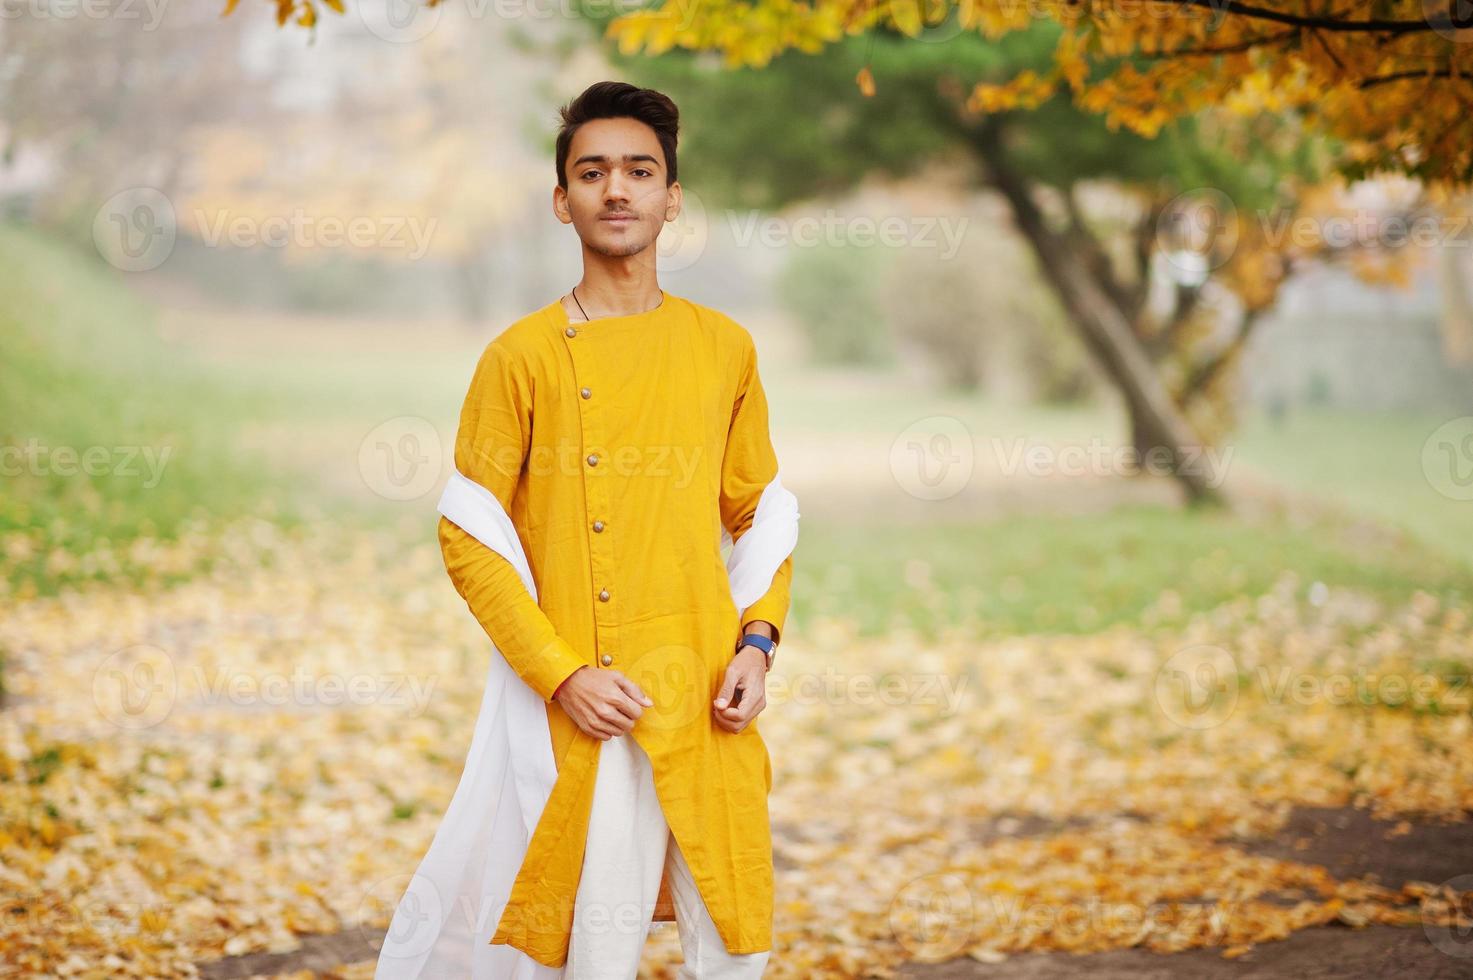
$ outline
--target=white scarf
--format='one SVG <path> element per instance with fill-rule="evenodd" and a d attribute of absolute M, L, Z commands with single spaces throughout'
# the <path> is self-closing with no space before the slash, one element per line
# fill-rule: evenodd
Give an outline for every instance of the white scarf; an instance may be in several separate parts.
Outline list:
<path fill-rule="evenodd" d="M 545 966 L 509 944 L 489 944 L 557 775 L 544 700 L 515 672 L 493 642 L 483 699 L 461 778 L 440 826 L 394 913 L 377 962 L 374 980 L 560 980 L 564 969 Z M 782 486 L 780 470 L 762 492 L 751 527 L 735 544 L 723 526 L 720 547 L 732 546 L 725 565 L 738 615 L 769 590 L 774 574 L 796 545 L 799 514 L 796 497 Z M 538 593 L 513 522 L 494 494 L 454 469 L 436 509 L 484 545 L 504 556 L 515 567 L 534 601 Z"/>

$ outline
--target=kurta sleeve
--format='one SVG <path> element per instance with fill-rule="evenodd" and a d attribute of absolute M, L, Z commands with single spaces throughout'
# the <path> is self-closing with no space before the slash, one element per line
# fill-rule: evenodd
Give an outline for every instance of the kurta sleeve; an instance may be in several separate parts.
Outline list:
<path fill-rule="evenodd" d="M 560 636 L 508 560 L 442 515 L 438 525 L 438 536 L 448 575 L 480 624 L 517 674 L 547 702 L 561 683 L 586 661 Z M 509 513 L 530 440 L 531 426 L 530 384 L 514 355 L 493 340 L 479 360 L 461 412 L 454 453 L 457 470 L 489 490 Z"/>
<path fill-rule="evenodd" d="M 770 438 L 768 405 L 758 372 L 755 346 L 748 335 L 744 335 L 743 365 L 734 403 L 721 470 L 720 509 L 722 521 L 735 542 L 751 527 L 762 492 L 777 475 L 778 463 Z M 774 639 L 779 641 L 789 607 L 793 560 L 790 554 L 775 571 L 769 590 L 742 613 L 742 628 L 744 633 L 751 623 L 764 619 L 773 625 Z"/>

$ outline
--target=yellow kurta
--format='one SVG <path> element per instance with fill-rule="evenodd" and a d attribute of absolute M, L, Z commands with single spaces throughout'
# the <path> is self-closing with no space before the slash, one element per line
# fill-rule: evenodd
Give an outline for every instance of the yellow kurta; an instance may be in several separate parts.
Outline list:
<path fill-rule="evenodd" d="M 455 449 L 456 468 L 494 494 L 512 519 L 527 556 L 540 599 L 534 601 L 510 563 L 443 516 L 437 528 L 448 572 L 472 612 L 518 674 L 545 699 L 558 776 L 491 942 L 510 944 L 550 967 L 566 960 L 602 740 L 584 734 L 550 696 L 581 665 L 622 671 L 653 699 L 631 731 L 651 760 L 659 803 L 729 953 L 771 950 L 773 903 L 771 841 L 767 805 L 772 766 L 756 720 L 735 735 L 714 724 L 712 704 L 745 626 L 764 619 L 781 632 L 789 606 L 792 558 L 782 561 L 767 592 L 738 618 L 721 552 L 723 525 L 735 541 L 751 526 L 759 497 L 778 472 L 752 337 L 744 327 L 719 312 L 664 291 L 661 305 L 644 313 L 573 322 L 557 301 L 515 322 L 488 344 L 477 365 L 460 417 Z M 673 918 L 668 882 L 662 880 L 657 920 Z"/>

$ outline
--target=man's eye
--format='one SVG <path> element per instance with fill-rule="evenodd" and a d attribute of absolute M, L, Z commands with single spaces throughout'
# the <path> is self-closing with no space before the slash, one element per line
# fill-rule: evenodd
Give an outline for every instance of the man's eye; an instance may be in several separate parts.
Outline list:
<path fill-rule="evenodd" d="M 580 176 L 584 177 L 595 176 L 599 173 L 595 170 L 590 170 L 585 172 Z"/>

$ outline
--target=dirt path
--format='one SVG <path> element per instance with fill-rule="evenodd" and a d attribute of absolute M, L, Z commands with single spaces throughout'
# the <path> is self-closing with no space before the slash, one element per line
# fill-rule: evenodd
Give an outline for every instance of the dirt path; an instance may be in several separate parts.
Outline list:
<path fill-rule="evenodd" d="M 1425 930 L 1375 926 L 1362 929 L 1334 926 L 1300 930 L 1281 942 L 1260 945 L 1237 959 L 1224 959 L 1218 949 L 1191 950 L 1167 956 L 1136 948 L 1088 955 L 1044 953 L 1013 957 L 999 964 L 986 964 L 963 958 L 942 964 L 906 966 L 899 975 L 918 980 L 960 980 L 964 978 L 996 978 L 1000 980 L 1057 980 L 1087 976 L 1095 980 L 1253 980 L 1270 977 L 1315 978 L 1417 978 L 1421 980 L 1473 977 L 1473 936 L 1457 936 L 1443 930 L 1435 943 Z M 1473 822 L 1451 825 L 1399 824 L 1374 820 L 1364 811 L 1352 809 L 1296 808 L 1280 836 L 1268 841 L 1240 844 L 1248 853 L 1322 865 L 1339 879 L 1368 876 L 1393 888 L 1414 880 L 1439 883 L 1460 875 L 1473 874 Z M 1049 827 L 1029 827 L 1029 832 L 1045 832 Z"/>
<path fill-rule="evenodd" d="M 1060 980 L 1087 976 L 1095 980 L 1250 980 L 1269 977 L 1316 978 L 1418 978 L 1422 980 L 1473 977 L 1473 936 L 1457 936 L 1445 931 L 1433 937 L 1423 930 L 1375 926 L 1363 929 L 1336 926 L 1301 930 L 1284 941 L 1260 945 L 1238 959 L 1224 959 L 1218 949 L 1197 949 L 1167 956 L 1136 948 L 1082 956 L 1056 953 L 1027 954 L 989 965 L 965 957 L 942 964 L 905 966 L 898 976 L 923 980 L 994 978 L 1004 980 Z M 1473 822 L 1452 825 L 1400 824 L 1374 820 L 1364 811 L 1345 808 L 1299 808 L 1274 840 L 1238 843 L 1248 853 L 1322 865 L 1338 878 L 1370 877 L 1393 888 L 1409 881 L 1441 882 L 1473 871 Z M 302 951 L 282 954 L 258 953 L 199 964 L 203 980 L 273 976 L 305 970 L 331 978 L 371 977 L 382 930 L 355 929 L 328 936 L 304 937 Z M 999 821 L 1011 835 L 1034 836 L 1060 829 L 1041 821 Z M 982 836 L 1001 836 L 997 827 L 978 828 Z"/>
<path fill-rule="evenodd" d="M 1137 949 L 1080 956 L 1065 954 L 1029 954 L 993 966 L 965 960 L 930 966 L 910 966 L 898 975 L 919 980 L 960 980 L 964 978 L 996 978 L 1000 980 L 1060 980 L 1087 976 L 1094 980 L 1257 980 L 1261 978 L 1368 978 L 1416 978 L 1420 980 L 1448 980 L 1473 976 L 1473 959 L 1449 957 L 1432 945 L 1420 930 L 1379 926 L 1358 930 L 1342 927 L 1313 928 L 1294 933 L 1284 941 L 1263 945 L 1236 960 L 1223 959 L 1218 950 L 1193 950 L 1167 956 Z"/>

